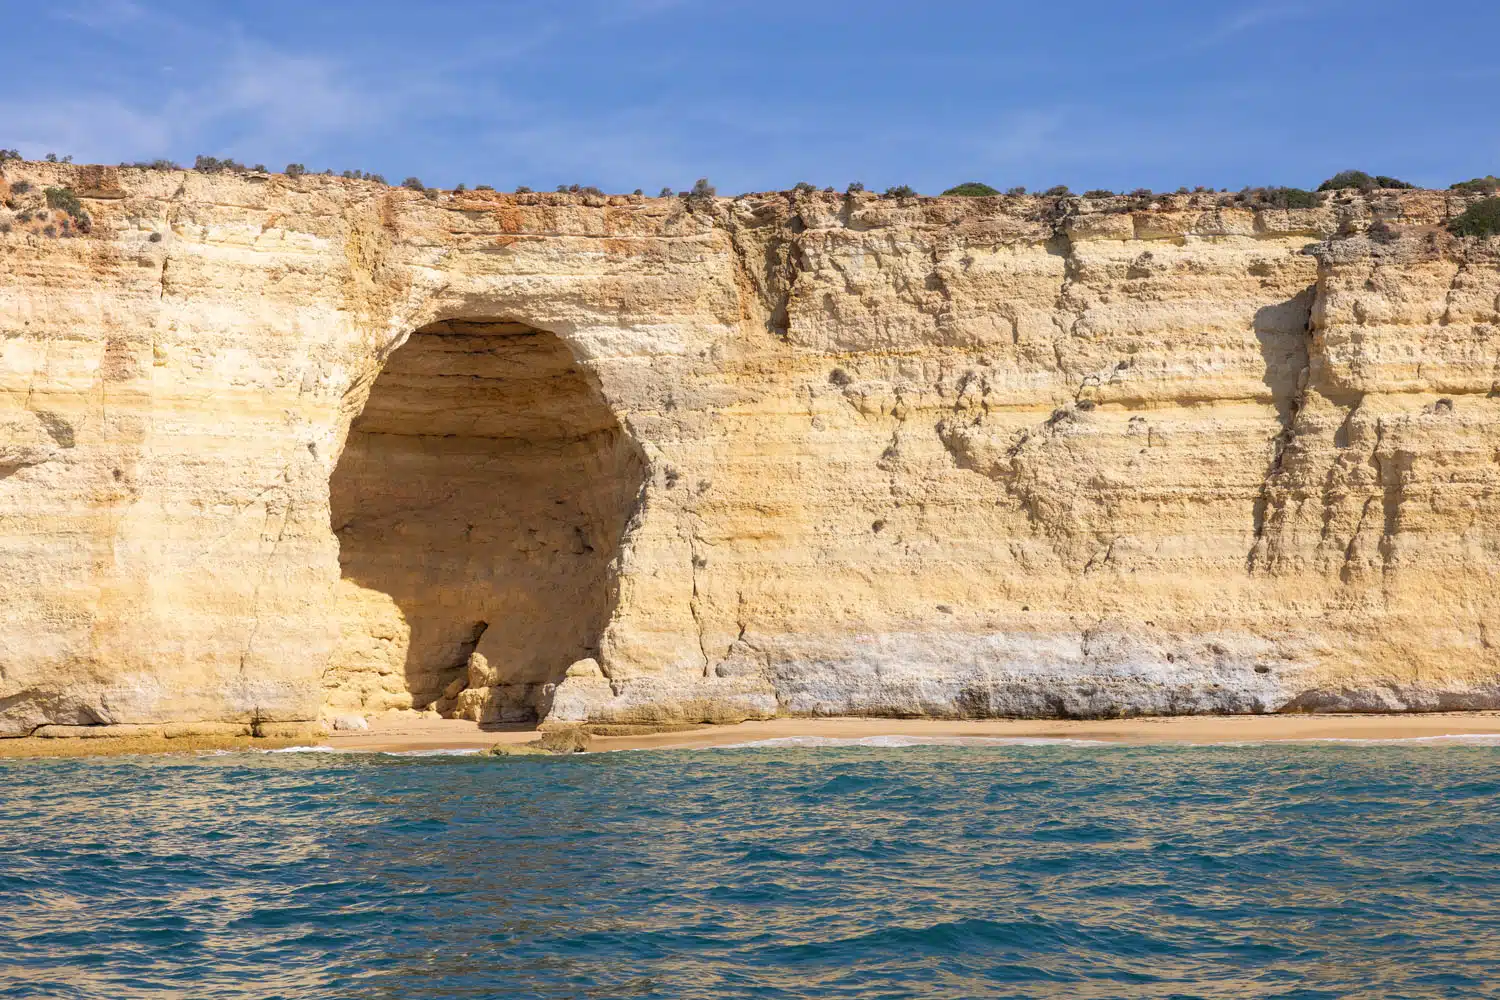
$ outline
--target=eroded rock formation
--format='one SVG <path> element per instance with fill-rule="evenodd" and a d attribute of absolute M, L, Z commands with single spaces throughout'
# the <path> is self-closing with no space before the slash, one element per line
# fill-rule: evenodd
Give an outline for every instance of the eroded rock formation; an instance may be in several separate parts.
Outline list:
<path fill-rule="evenodd" d="M 697 200 L 467 192 L 431 198 L 366 182 L 7 163 L 2 196 L 18 181 L 72 187 L 93 219 L 88 234 L 48 237 L 35 223 L 0 234 L 0 735 L 56 726 L 159 724 L 260 729 L 409 706 L 488 720 L 543 714 L 556 721 L 715 721 L 780 714 L 1043 715 L 1500 707 L 1496 582 L 1500 517 L 1500 254 L 1441 231 L 1467 198 L 1450 192 L 1339 193 L 1314 210 L 1254 210 L 1213 193 L 1143 199 L 908 199 L 780 194 Z"/>
<path fill-rule="evenodd" d="M 533 719 L 571 663 L 595 655 L 616 597 L 613 568 L 627 521 L 637 506 L 646 470 L 644 458 L 562 340 L 516 323 L 436 323 L 416 332 L 389 356 L 351 429 L 331 482 L 331 523 L 339 542 L 341 577 L 337 599 L 340 639 L 323 678 L 330 707 L 371 710 L 432 706 L 478 719 Z"/>

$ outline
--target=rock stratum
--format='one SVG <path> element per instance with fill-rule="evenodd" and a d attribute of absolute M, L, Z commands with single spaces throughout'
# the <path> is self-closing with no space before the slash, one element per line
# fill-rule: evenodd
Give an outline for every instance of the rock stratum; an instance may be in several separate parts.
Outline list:
<path fill-rule="evenodd" d="M 1471 198 L 1445 191 L 1339 192 L 1308 210 L 1253 210 L 1215 193 L 1106 200 L 1037 197 L 889 199 L 812 193 L 697 199 L 413 192 L 329 177 L 202 174 L 11 162 L 0 193 L 20 208 L 47 186 L 71 187 L 93 221 L 87 234 L 47 236 L 47 214 L 0 227 L 0 736 L 106 730 L 281 733 L 338 716 L 414 708 L 476 719 L 656 723 L 835 714 L 958 717 L 1500 708 L 1500 251 L 1441 229 Z"/>

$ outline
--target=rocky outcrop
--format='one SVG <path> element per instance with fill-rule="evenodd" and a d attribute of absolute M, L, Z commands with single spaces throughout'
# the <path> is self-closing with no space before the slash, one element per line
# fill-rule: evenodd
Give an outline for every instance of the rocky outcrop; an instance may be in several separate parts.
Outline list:
<path fill-rule="evenodd" d="M 11 162 L 3 184 L 74 189 L 91 219 L 86 233 L 1 217 L 0 392 L 0 735 L 25 735 L 43 726 L 224 725 L 261 729 L 411 707 L 491 721 L 543 716 L 554 722 L 667 723 L 802 714 L 982 716 L 1500 707 L 1496 571 L 1500 534 L 1500 253 L 1441 230 L 1467 199 L 1451 192 L 1337 193 L 1309 210 L 1255 210 L 1229 197 L 918 199 L 772 194 L 718 200 L 406 191 L 328 177 L 232 176 Z"/>

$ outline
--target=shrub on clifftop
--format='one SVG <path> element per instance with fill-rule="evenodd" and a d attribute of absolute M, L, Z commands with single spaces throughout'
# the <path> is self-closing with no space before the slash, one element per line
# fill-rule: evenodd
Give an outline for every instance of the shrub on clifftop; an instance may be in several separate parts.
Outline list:
<path fill-rule="evenodd" d="M 209 173 L 234 172 L 238 173 L 246 171 L 246 167 L 241 163 L 230 158 L 220 158 L 200 154 L 195 158 L 194 171 Z"/>
<path fill-rule="evenodd" d="M 1317 191 L 1325 191 L 1347 189 L 1357 189 L 1366 193 L 1379 189 L 1415 189 L 1416 185 L 1385 175 L 1373 175 L 1357 170 L 1346 170 L 1338 173 L 1318 186 Z"/>
<path fill-rule="evenodd" d="M 1000 194 L 999 190 L 981 182 L 971 182 L 960 184 L 944 191 L 942 196 L 980 197 L 996 196 Z"/>
<path fill-rule="evenodd" d="M 1234 201 L 1250 204 L 1253 208 L 1294 209 L 1308 209 L 1318 207 L 1320 200 L 1316 194 L 1298 188 L 1282 187 L 1270 188 L 1247 188 L 1236 194 Z"/>
<path fill-rule="evenodd" d="M 1500 177 L 1489 175 L 1482 178 L 1476 178 L 1451 185 L 1450 190 L 1463 193 L 1482 194 L 1491 194 L 1500 193 Z"/>
<path fill-rule="evenodd" d="M 1472 205 L 1449 224 L 1450 231 L 1459 236 L 1470 236 L 1482 238 L 1500 235 L 1500 197 L 1490 197 Z"/>

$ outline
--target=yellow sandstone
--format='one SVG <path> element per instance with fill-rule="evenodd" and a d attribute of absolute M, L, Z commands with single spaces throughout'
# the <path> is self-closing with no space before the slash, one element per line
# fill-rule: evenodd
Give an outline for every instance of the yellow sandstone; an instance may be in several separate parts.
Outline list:
<path fill-rule="evenodd" d="M 0 188 L 0 337 L 0 736 L 185 729 L 285 736 L 326 721 L 412 708 L 483 721 L 667 723 L 810 715 L 974 717 L 1500 708 L 1500 255 L 1493 244 L 1451 238 L 1441 226 L 1467 203 L 1455 192 L 1334 193 L 1314 210 L 1258 210 L 1231 197 L 902 199 L 805 193 L 702 199 L 415 192 L 330 177 L 206 174 L 8 162 Z M 45 186 L 71 187 L 92 218 L 87 234 L 16 221 Z"/>

